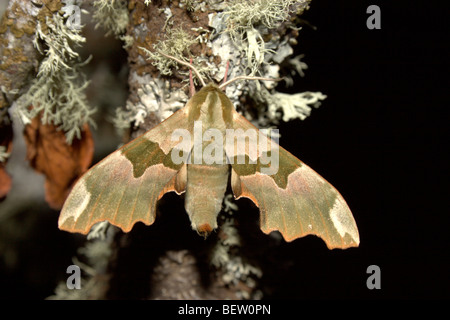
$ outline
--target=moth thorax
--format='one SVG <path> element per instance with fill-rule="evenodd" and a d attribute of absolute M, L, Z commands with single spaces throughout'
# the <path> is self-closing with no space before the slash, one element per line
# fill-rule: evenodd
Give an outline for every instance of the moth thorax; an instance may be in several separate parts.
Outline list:
<path fill-rule="evenodd" d="M 203 123 L 203 130 L 207 130 L 210 128 L 214 128 L 225 132 L 226 126 L 224 116 L 224 109 L 223 100 L 219 96 L 224 94 L 218 90 L 213 90 L 207 93 L 205 101 L 200 105 L 200 112 L 198 120 Z"/>
<path fill-rule="evenodd" d="M 207 236 L 213 229 L 217 228 L 217 216 L 221 210 L 225 191 L 227 187 L 229 171 L 229 165 L 205 165 L 187 164 L 187 180 L 185 202 L 185 208 L 191 221 L 192 228 L 202 235 Z"/>

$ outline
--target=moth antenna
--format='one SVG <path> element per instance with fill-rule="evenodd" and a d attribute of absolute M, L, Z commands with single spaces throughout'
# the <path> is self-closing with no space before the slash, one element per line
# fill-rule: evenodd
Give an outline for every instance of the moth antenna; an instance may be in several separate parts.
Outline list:
<path fill-rule="evenodd" d="M 227 79 L 228 72 L 229 70 L 229 60 L 227 60 L 225 73 L 223 83 L 226 83 Z"/>
<path fill-rule="evenodd" d="M 195 67 L 190 64 L 186 62 L 169 55 L 166 54 L 158 50 L 157 52 L 165 57 L 173 60 L 182 65 L 186 66 L 192 70 L 194 72 L 204 88 L 206 85 L 204 81 Z"/>
<path fill-rule="evenodd" d="M 226 82 L 222 83 L 219 87 L 221 89 L 223 89 L 228 85 L 236 81 L 241 80 L 253 80 L 272 81 L 280 81 L 284 79 L 282 78 L 267 78 L 263 77 L 245 76 L 238 76 Z"/>
<path fill-rule="evenodd" d="M 192 69 L 189 69 L 189 73 L 190 89 L 190 96 L 192 97 L 194 96 L 196 91 L 195 88 L 192 75 Z M 192 65 L 192 58 L 190 58 L 190 65 Z"/>

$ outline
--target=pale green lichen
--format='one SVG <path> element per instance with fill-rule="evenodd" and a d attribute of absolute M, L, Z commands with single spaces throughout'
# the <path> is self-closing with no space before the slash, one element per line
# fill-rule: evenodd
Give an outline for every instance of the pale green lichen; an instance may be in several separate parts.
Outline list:
<path fill-rule="evenodd" d="M 320 101 L 325 99 L 327 95 L 324 95 L 320 92 L 305 92 L 293 94 L 282 93 L 274 91 L 270 93 L 266 88 L 262 87 L 258 90 L 257 90 L 253 98 L 263 103 L 268 106 L 267 115 L 271 120 L 279 120 L 281 117 L 280 110 L 282 113 L 282 120 L 286 122 L 297 118 L 303 120 L 311 114 L 312 107 L 317 108 L 321 105 Z"/>
<path fill-rule="evenodd" d="M 180 2 L 180 6 L 181 5 L 185 6 L 187 11 L 193 12 L 195 8 L 194 5 L 194 0 L 181 0 Z"/>
<path fill-rule="evenodd" d="M 81 13 L 88 14 L 89 14 L 89 12 L 85 10 L 80 8 L 82 5 L 82 0 L 61 0 L 64 5 L 61 9 L 62 13 L 63 11 L 63 16 L 66 20 L 66 24 L 69 28 L 80 29 L 82 28 L 81 21 Z"/>
<path fill-rule="evenodd" d="M 305 75 L 303 71 L 307 69 L 308 69 L 308 65 L 304 62 L 300 60 L 304 58 L 304 54 L 300 54 L 291 59 L 288 60 L 289 64 L 293 66 L 293 70 L 292 68 L 291 73 L 293 76 L 295 71 L 302 77 Z"/>
<path fill-rule="evenodd" d="M 216 75 L 215 80 L 219 81 L 224 74 L 226 61 L 232 62 L 234 66 L 230 70 L 229 79 L 243 75 L 253 75 L 257 74 L 269 78 L 280 78 L 281 65 L 287 66 L 288 74 L 284 76 L 287 86 L 293 85 L 292 77 L 297 73 L 302 77 L 307 66 L 302 60 L 303 54 L 289 59 L 294 51 L 291 45 L 296 43 L 292 37 L 280 35 L 270 30 L 280 28 L 283 23 L 288 27 L 300 30 L 293 25 L 291 21 L 293 15 L 307 9 L 309 0 L 288 0 L 272 1 L 266 0 L 244 1 L 232 0 L 222 12 L 210 15 L 209 25 L 214 29 L 211 35 L 211 47 L 213 54 L 221 57 L 222 62 Z M 320 103 L 326 96 L 320 93 L 307 92 L 292 94 L 281 93 L 274 90 L 277 84 L 273 81 L 262 81 L 263 86 L 259 82 L 239 83 L 234 83 L 226 87 L 226 93 L 235 105 L 239 106 L 241 96 L 246 95 L 255 101 L 259 110 L 257 119 L 252 119 L 255 125 L 265 127 L 273 123 L 277 124 L 279 120 L 288 121 L 294 119 L 304 119 L 309 116 L 313 107 L 318 107 Z"/>
<path fill-rule="evenodd" d="M 286 82 L 286 87 L 290 87 L 294 85 L 293 75 L 294 76 L 297 74 L 304 78 L 305 75 L 304 70 L 308 70 L 308 65 L 304 62 L 300 60 L 304 57 L 304 54 L 300 54 L 291 59 L 287 59 L 287 64 L 291 67 L 290 70 L 290 74 L 289 74 L 284 77 L 284 81 Z"/>
<path fill-rule="evenodd" d="M 10 154 L 10 153 L 7 152 L 7 148 L 4 146 L 0 146 L 0 163 L 4 163 L 9 158 Z"/>
<path fill-rule="evenodd" d="M 265 55 L 270 52 L 274 52 L 275 51 L 266 48 L 265 43 L 260 33 L 254 28 L 249 28 L 246 30 L 245 37 L 240 41 L 246 43 L 246 45 L 242 47 L 246 57 L 247 61 L 247 67 L 251 73 L 248 74 L 252 75 L 256 74 L 260 67 L 265 61 Z"/>
<path fill-rule="evenodd" d="M 118 36 L 124 33 L 129 22 L 129 14 L 127 6 L 127 2 L 122 0 L 96 0 L 92 3 L 95 9 L 93 16 L 94 21 L 97 21 L 95 28 L 101 27 L 108 31 L 106 35 L 112 34 Z"/>
<path fill-rule="evenodd" d="M 185 7 L 187 11 L 193 12 L 204 7 L 205 3 L 206 2 L 195 0 L 181 0 L 180 3 L 180 7 Z"/>
<path fill-rule="evenodd" d="M 224 198 L 223 204 L 224 206 L 223 211 L 230 214 L 233 214 L 233 212 L 238 211 L 238 207 L 236 203 L 235 203 L 233 199 L 234 199 L 233 195 L 229 194 L 227 194 Z"/>
<path fill-rule="evenodd" d="M 47 16 L 46 23 L 48 33 L 42 32 L 42 26 L 39 21 L 36 27 L 36 36 L 34 39 L 34 47 L 43 55 L 45 50 L 46 58 L 41 62 L 37 76 L 38 77 L 51 75 L 59 71 L 71 68 L 71 67 L 68 63 L 79 57 L 78 53 L 73 50 L 69 44 L 69 40 L 75 46 L 79 46 L 87 40 L 73 29 L 67 28 L 64 19 L 58 13 L 50 20 Z M 43 40 L 46 46 L 44 50 L 41 47 L 39 40 Z"/>
<path fill-rule="evenodd" d="M 203 43 L 208 43 L 210 32 L 211 31 L 202 27 L 197 27 L 199 28 L 191 28 L 191 30 L 199 34 L 195 39 L 198 43 L 202 44 Z"/>
<path fill-rule="evenodd" d="M 115 126 L 119 133 L 131 126 L 135 128 L 142 124 L 145 118 L 151 114 L 155 115 L 161 121 L 165 119 L 175 111 L 184 106 L 188 99 L 183 90 L 171 91 L 169 83 L 160 78 L 153 79 L 149 74 L 141 76 L 132 71 L 130 78 L 134 82 L 139 83 L 141 86 L 137 91 L 138 102 L 134 101 L 128 101 L 125 108 L 117 108 L 115 116 L 113 120 Z M 188 33 L 181 26 L 177 28 L 172 28 L 170 23 L 166 23 L 166 31 L 162 39 L 153 44 L 153 48 L 149 49 L 143 47 L 139 47 L 144 54 L 159 71 L 161 75 L 169 76 L 173 74 L 173 69 L 178 68 L 178 64 L 172 59 L 166 57 L 159 52 L 161 52 L 179 59 L 188 63 L 191 55 L 190 47 L 195 43 L 199 43 L 199 39 Z M 209 65 L 205 62 L 205 58 L 195 57 L 192 63 L 204 78 L 210 71 Z M 186 84 L 189 78 L 189 70 L 179 72 L 182 76 L 183 74 Z M 171 17 L 168 11 L 164 11 L 167 17 Z M 194 83 L 199 80 L 195 76 Z"/>
<path fill-rule="evenodd" d="M 96 239 L 105 240 L 110 223 L 107 221 L 101 221 L 103 222 L 99 222 L 92 226 L 92 227 L 87 236 L 87 240 L 92 240 Z"/>
<path fill-rule="evenodd" d="M 108 265 L 113 252 L 112 245 L 117 228 L 106 228 L 104 238 L 86 242 L 84 246 L 79 248 L 77 256 L 72 258 L 73 264 L 79 266 L 82 272 L 81 277 L 81 289 L 69 289 L 65 281 L 60 281 L 55 290 L 55 294 L 46 298 L 53 300 L 79 300 L 92 299 L 102 294 L 102 287 L 105 285 L 106 277 L 98 276 L 106 274 Z M 79 261 L 82 257 L 83 262 Z"/>
<path fill-rule="evenodd" d="M 203 78 L 212 78 L 219 82 L 224 78 L 227 60 L 230 64 L 228 79 L 244 75 L 258 75 L 271 78 L 280 78 L 280 64 L 290 65 L 286 81 L 288 85 L 292 83 L 292 74 L 297 73 L 303 76 L 307 65 L 301 61 L 302 55 L 289 59 L 294 52 L 291 44 L 295 43 L 290 36 L 281 36 L 269 30 L 278 28 L 285 22 L 287 27 L 296 28 L 291 22 L 293 15 L 307 8 L 310 0 L 292 0 L 270 1 L 266 0 L 244 1 L 233 0 L 229 2 L 219 1 L 208 2 L 217 13 L 209 14 L 209 22 L 212 32 L 201 28 L 192 28 L 200 35 L 195 38 L 185 31 L 182 26 L 172 29 L 172 13 L 169 8 L 159 9 L 168 16 L 163 26 L 166 32 L 164 38 L 154 44 L 153 50 L 140 47 L 162 75 L 172 75 L 173 68 L 179 67 L 176 62 L 160 54 L 159 51 L 188 63 L 191 54 L 190 47 L 195 43 L 202 43 L 211 48 L 213 54 L 221 57 L 221 63 L 217 66 L 202 56 L 193 58 L 192 65 L 198 69 Z M 291 95 L 275 91 L 276 82 L 264 80 L 263 84 L 255 83 L 236 82 L 226 87 L 226 93 L 237 107 L 242 95 L 247 95 L 260 105 L 263 115 L 254 124 L 265 127 L 280 120 L 304 119 L 310 114 L 312 107 L 317 107 L 325 97 L 320 93 L 305 92 Z M 131 122 L 138 126 L 151 113 L 156 113 L 160 106 L 149 107 L 154 96 L 145 94 L 147 103 L 127 104 L 126 110 L 118 110 L 115 123 L 119 127 L 128 128 Z M 181 1 L 179 5 L 190 9 L 197 1 Z M 186 76 L 184 81 L 188 80 L 188 71 L 178 72 Z M 140 92 L 149 90 L 141 88 Z M 156 99 L 153 104 L 157 104 Z"/>
<path fill-rule="evenodd" d="M 277 1 L 269 0 L 244 1 L 238 0 L 231 0 L 223 14 L 223 18 L 226 25 L 226 31 L 237 45 L 238 48 L 244 53 L 247 58 L 247 68 L 249 69 L 250 75 L 254 75 L 265 60 L 265 54 L 271 50 L 265 47 L 265 42 L 258 29 L 262 28 L 273 29 L 278 27 L 282 23 L 288 20 L 290 14 L 298 10 L 303 10 L 307 5 L 308 1 L 304 0 L 281 0 Z"/>
<path fill-rule="evenodd" d="M 233 213 L 239 209 L 232 199 L 233 195 L 229 194 L 224 197 L 224 214 L 220 217 L 224 220 L 220 228 L 222 235 L 211 252 L 210 263 L 220 271 L 222 281 L 227 285 L 239 287 L 239 282 L 244 283 L 248 288 L 255 289 L 257 279 L 262 277 L 262 272 L 260 268 L 252 264 L 241 256 L 239 249 L 242 245 L 241 238 L 238 231 Z M 245 299 L 254 299 L 261 298 L 261 292 L 257 290 L 252 290 L 252 295 L 247 291 L 242 289 L 237 291 L 238 298 Z"/>
<path fill-rule="evenodd" d="M 89 266 L 93 266 L 90 268 L 96 270 L 95 274 L 98 272 L 103 273 L 105 272 L 108 264 L 110 255 L 112 254 L 112 250 L 110 246 L 110 242 L 105 240 L 105 238 L 86 242 L 85 246 L 78 249 L 78 253 L 86 258 L 88 262 Z"/>
<path fill-rule="evenodd" d="M 167 29 L 164 39 L 155 43 L 153 47 L 156 51 L 153 52 L 143 47 L 140 47 L 152 62 L 153 65 L 156 66 L 162 75 L 172 75 L 172 69 L 178 66 L 175 61 L 160 54 L 157 51 L 159 51 L 181 60 L 189 62 L 186 56 L 191 57 L 190 46 L 195 43 L 195 39 L 188 33 L 184 31 L 182 27 Z"/>
<path fill-rule="evenodd" d="M 152 113 L 154 114 L 162 121 L 169 117 L 174 112 L 184 106 L 188 99 L 183 90 L 179 90 L 171 92 L 167 83 L 161 79 L 153 79 L 149 76 L 142 80 L 145 84 L 136 92 L 139 99 L 138 103 L 132 103 L 128 101 L 126 105 L 126 109 L 120 108 L 116 108 L 116 114 L 113 120 L 114 125 L 119 131 L 130 128 L 131 124 L 135 128 L 139 127 L 144 121 L 147 116 Z M 136 73 L 132 73 L 131 77 L 137 77 Z"/>
<path fill-rule="evenodd" d="M 80 63 L 79 54 L 72 48 L 79 46 L 87 40 L 80 35 L 80 29 L 70 28 L 65 24 L 65 20 L 59 13 L 55 13 L 51 18 L 47 17 L 45 29 L 38 20 L 36 27 L 36 36 L 34 42 L 35 47 L 45 56 L 39 67 L 38 73 L 27 92 L 20 97 L 17 102 L 18 107 L 17 112 L 25 124 L 30 122 L 35 117 L 39 115 L 43 124 L 54 124 L 65 132 L 67 141 L 70 145 L 75 137 L 80 138 L 82 127 L 87 123 L 94 125 L 91 115 L 96 111 L 89 106 L 84 91 L 88 84 L 78 69 L 86 63 Z M 44 43 L 43 47 L 39 39 Z"/>
<path fill-rule="evenodd" d="M 93 19 L 96 23 L 95 28 L 101 27 L 107 30 L 106 36 L 112 34 L 117 38 L 124 42 L 124 49 L 132 46 L 134 40 L 133 37 L 124 34 L 128 25 L 129 21 L 129 14 L 127 6 L 127 2 L 122 0 L 95 0 L 93 4 L 95 11 L 93 15 Z M 147 5 L 150 4 L 146 2 Z"/>
<path fill-rule="evenodd" d="M 187 62 L 191 61 L 187 58 L 192 56 L 190 49 L 191 46 L 199 41 L 199 38 L 195 39 L 192 35 L 183 30 L 182 26 L 175 28 L 167 28 L 164 39 L 155 43 L 153 47 L 155 51 L 151 51 L 143 47 L 139 47 L 147 56 L 149 60 L 151 60 L 153 65 L 159 70 L 162 75 L 167 75 L 169 76 L 173 74 L 172 69 L 175 68 L 179 68 L 177 62 L 160 54 L 159 52 L 169 55 L 183 61 Z M 211 67 L 207 64 L 205 64 L 205 59 L 201 57 L 193 57 L 192 64 L 203 78 L 207 77 L 211 70 Z M 180 74 L 188 75 L 188 72 L 180 72 Z"/>
<path fill-rule="evenodd" d="M 295 11 L 295 5 L 305 3 L 305 0 L 280 0 L 276 1 L 270 0 L 259 0 L 251 1 L 231 0 L 225 12 L 229 32 L 236 33 L 259 24 L 264 26 L 269 29 L 276 28 L 281 23 L 287 20 L 291 12 Z"/>
<path fill-rule="evenodd" d="M 47 300 L 84 300 L 88 299 L 88 294 L 85 293 L 88 292 L 97 284 L 93 281 L 85 281 L 81 280 L 81 290 L 72 289 L 68 289 L 66 282 L 62 281 L 59 282 L 55 289 L 55 294 L 48 297 L 47 296 Z"/>

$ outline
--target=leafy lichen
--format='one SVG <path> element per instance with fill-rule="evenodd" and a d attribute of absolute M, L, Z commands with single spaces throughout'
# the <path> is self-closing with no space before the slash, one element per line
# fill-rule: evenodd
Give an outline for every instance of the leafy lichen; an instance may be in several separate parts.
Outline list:
<path fill-rule="evenodd" d="M 148 77 L 144 80 L 146 84 L 139 88 L 137 93 L 139 100 L 137 103 L 128 102 L 125 110 L 122 108 L 117 108 L 115 118 L 113 119 L 115 127 L 120 131 L 121 130 L 130 128 L 131 123 L 135 128 L 140 126 L 148 115 L 152 113 L 156 114 L 158 118 L 162 121 L 169 117 L 173 112 L 183 107 L 188 99 L 187 95 L 181 90 L 174 92 L 170 92 L 164 81 L 160 79 L 152 79 Z"/>
<path fill-rule="evenodd" d="M 293 25 L 293 17 L 308 8 L 309 0 L 287 0 L 273 1 L 265 0 L 245 1 L 231 0 L 222 12 L 211 15 L 209 24 L 213 29 L 211 37 L 211 47 L 213 54 L 220 56 L 222 60 L 216 80 L 224 75 L 226 61 L 230 61 L 233 66 L 230 70 L 229 79 L 243 75 L 252 75 L 256 74 L 270 78 L 279 78 L 282 71 L 282 65 L 288 66 L 288 74 L 284 77 L 288 86 L 293 84 L 292 76 L 296 74 L 303 76 L 307 65 L 302 61 L 303 55 L 290 58 L 294 51 L 291 45 L 296 43 L 290 34 L 280 34 L 275 30 L 290 28 L 296 30 L 301 30 Z M 263 85 L 253 82 L 246 85 L 239 83 L 229 85 L 226 89 L 227 95 L 236 106 L 240 106 L 240 97 L 249 96 L 260 110 L 255 126 L 266 126 L 272 123 L 278 124 L 279 120 L 288 121 L 295 119 L 304 119 L 309 116 L 313 106 L 317 108 L 326 96 L 319 92 L 306 92 L 290 94 L 275 91 L 276 82 L 263 81 Z"/>
<path fill-rule="evenodd" d="M 265 54 L 270 51 L 266 46 L 260 31 L 261 28 L 272 29 L 276 28 L 289 19 L 290 14 L 298 10 L 303 10 L 309 1 L 303 0 L 281 0 L 277 1 L 267 0 L 243 1 L 239 0 L 231 0 L 223 14 L 223 18 L 226 25 L 226 31 L 237 45 L 238 48 L 243 52 L 247 59 L 247 66 L 252 76 L 256 73 L 261 65 L 265 62 Z"/>
<path fill-rule="evenodd" d="M 273 121 L 277 121 L 281 118 L 285 122 L 295 119 L 303 120 L 311 114 L 312 107 L 318 108 L 322 102 L 319 102 L 327 97 L 320 92 L 305 92 L 293 94 L 282 93 L 276 91 L 270 92 L 262 86 L 257 92 L 254 98 L 260 101 L 268 106 L 267 115 Z M 282 116 L 280 113 L 281 110 Z"/>

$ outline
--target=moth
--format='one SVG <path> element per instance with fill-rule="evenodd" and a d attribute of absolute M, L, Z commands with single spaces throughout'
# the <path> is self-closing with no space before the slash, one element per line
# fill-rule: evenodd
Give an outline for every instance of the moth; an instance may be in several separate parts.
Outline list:
<path fill-rule="evenodd" d="M 138 220 L 149 226 L 155 221 L 157 201 L 167 192 L 185 193 L 185 208 L 191 222 L 192 229 L 205 236 L 217 228 L 217 217 L 221 210 L 223 198 L 229 181 L 235 198 L 248 198 L 260 209 L 260 229 L 267 234 L 277 229 L 287 242 L 311 234 L 321 237 L 330 249 L 359 246 L 359 233 L 350 209 L 343 198 L 333 186 L 304 163 L 264 135 L 244 117 L 237 112 L 222 89 L 231 82 L 242 79 L 268 80 L 263 78 L 241 76 L 224 82 L 219 86 L 213 83 L 206 84 L 194 67 L 185 62 L 163 54 L 190 68 L 200 80 L 202 88 L 192 96 L 185 106 L 157 126 L 112 153 L 89 170 L 78 180 L 65 202 L 58 221 L 59 229 L 86 234 L 96 222 L 107 221 L 128 233 Z M 193 85 L 191 73 L 191 91 Z"/>

